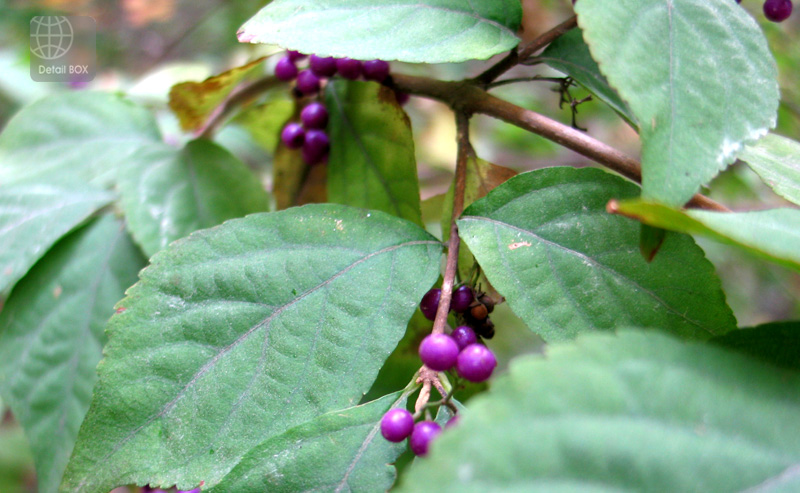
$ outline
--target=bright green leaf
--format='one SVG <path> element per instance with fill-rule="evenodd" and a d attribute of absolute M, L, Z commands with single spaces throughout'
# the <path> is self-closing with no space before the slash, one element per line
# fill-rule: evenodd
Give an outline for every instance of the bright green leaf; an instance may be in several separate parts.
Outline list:
<path fill-rule="evenodd" d="M 211 492 L 216 493 L 262 493 L 266 491 L 298 492 L 303 491 L 388 491 L 396 478 L 395 468 L 391 465 L 407 446 L 390 442 L 382 437 L 380 431 L 380 419 L 390 408 L 405 407 L 407 395 L 399 392 L 369 403 L 343 410 L 332 411 L 270 439 L 251 450 L 243 459 Z"/>
<path fill-rule="evenodd" d="M 62 486 L 64 491 L 105 493 L 116 485 L 135 483 L 192 488 L 204 481 L 207 488 L 216 485 L 252 447 L 326 412 L 355 405 L 370 386 L 382 364 L 402 336 L 420 298 L 438 277 L 442 245 L 419 227 L 383 213 L 329 204 L 306 206 L 273 213 L 254 214 L 181 239 L 155 255 L 119 307 L 107 328 L 109 337 L 89 413 L 84 422 Z"/>
<path fill-rule="evenodd" d="M 330 113 L 329 134 L 332 142 L 328 167 L 328 201 L 370 209 L 380 210 L 422 225 L 414 143 L 409 119 L 397 102 L 392 90 L 376 83 L 339 80 L 328 84 L 326 91 L 326 106 Z"/>
<path fill-rule="evenodd" d="M 95 367 L 100 359 L 105 338 L 103 328 L 107 320 L 114 312 L 113 307 L 132 283 L 145 262 L 137 248 L 130 241 L 122 223 L 107 214 L 73 233 L 55 245 L 52 249 L 15 288 L 0 314 L 0 392 L 25 430 L 35 457 L 39 492 L 56 492 L 77 436 L 78 429 L 89 406 L 92 388 L 96 379 Z"/>
<path fill-rule="evenodd" d="M 800 409 L 800 376 L 709 345 L 681 342 L 653 332 L 622 332 L 619 336 L 594 334 L 580 338 L 574 343 L 550 346 L 545 357 L 523 357 L 512 363 L 510 374 L 497 380 L 488 393 L 474 399 L 458 426 L 445 432 L 433 443 L 429 456 L 406 473 L 400 492 L 436 491 L 447 492 L 528 492 L 532 491 L 633 492 L 684 492 L 777 491 L 796 491 L 800 458 L 800 428 L 796 424 Z"/>
<path fill-rule="evenodd" d="M 777 194 L 794 203 L 800 205 L 800 144 L 796 141 L 774 134 L 769 134 L 753 144 L 746 146 L 737 157 L 746 162 Z"/>
<path fill-rule="evenodd" d="M 257 144 L 270 153 L 274 153 L 280 141 L 280 133 L 283 127 L 292 116 L 296 106 L 288 93 L 283 97 L 277 98 L 267 102 L 247 109 L 235 117 L 232 122 L 241 126 L 249 132 Z"/>
<path fill-rule="evenodd" d="M 113 200 L 113 195 L 86 185 L 73 183 L 51 184 L 42 183 L 9 185 L 0 188 L 0 273 L 0 293 L 7 292 L 58 239 L 83 222 L 93 213 Z"/>
<path fill-rule="evenodd" d="M 185 236 L 196 230 L 217 225 L 225 220 L 267 210 L 269 203 L 268 195 L 258 180 L 244 164 L 223 148 L 208 140 L 200 139 L 188 143 L 184 149 L 178 149 L 165 145 L 151 147 L 137 154 L 136 161 L 132 162 L 121 171 L 119 188 L 129 228 L 135 239 L 143 248 L 147 255 L 151 256 L 172 241 Z"/>
<path fill-rule="evenodd" d="M 687 338 L 706 338 L 735 329 L 735 319 L 726 303 L 713 267 L 689 236 L 669 234 L 655 259 L 648 264 L 639 253 L 639 224 L 607 213 L 604 206 L 613 197 L 635 197 L 639 188 L 622 179 L 596 169 L 549 168 L 523 174 L 511 179 L 468 208 L 458 222 L 460 233 L 494 287 L 503 294 L 513 310 L 535 332 L 548 341 L 567 339 L 587 330 L 611 330 L 622 325 L 659 327 Z"/>
<path fill-rule="evenodd" d="M 489 2 L 474 2 L 462 0 L 337 0 L 273 0 L 239 29 L 238 38 L 242 42 L 275 44 L 306 53 L 314 53 L 320 56 L 347 56 L 362 60 L 377 59 L 429 63 L 460 62 L 472 59 L 485 59 L 514 47 L 519 41 L 515 34 L 521 22 L 522 12 L 519 0 L 493 0 Z"/>
<path fill-rule="evenodd" d="M 162 141 L 154 118 L 148 111 L 116 95 L 98 92 L 66 92 L 42 99 L 24 108 L 10 120 L 0 136 L 0 183 L 8 184 L 24 181 L 43 181 L 54 182 L 67 179 L 78 182 L 85 181 L 104 187 L 114 184 L 119 163 L 135 155 L 144 147 Z"/>
<path fill-rule="evenodd" d="M 685 233 L 703 235 L 718 241 L 745 249 L 751 253 L 779 264 L 800 271 L 800 210 L 787 208 L 735 213 L 728 213 L 699 210 L 677 210 L 660 204 L 639 200 L 631 200 L 612 204 L 614 212 L 636 219 L 646 224 Z"/>
<path fill-rule="evenodd" d="M 642 141 L 643 197 L 675 206 L 683 205 L 721 170 L 731 163 L 742 146 L 759 138 L 775 125 L 779 97 L 776 66 L 764 36 L 754 19 L 738 3 L 729 0 L 621 0 L 612 2 L 601 0 L 582 0 L 575 5 L 579 22 L 592 55 L 611 84 L 628 104 L 639 122 Z"/>
<path fill-rule="evenodd" d="M 722 336 L 714 338 L 711 342 L 755 357 L 780 367 L 795 370 L 800 370 L 800 321 L 790 321 L 788 322 L 776 322 L 729 332 Z"/>
<path fill-rule="evenodd" d="M 578 28 L 574 28 L 558 38 L 546 48 L 542 55 L 535 57 L 551 67 L 571 77 L 598 98 L 607 104 L 633 127 L 638 128 L 635 116 L 613 88 L 611 88 L 606 79 L 601 73 L 597 64 L 592 58 L 588 47 L 583 40 L 582 31 Z"/>

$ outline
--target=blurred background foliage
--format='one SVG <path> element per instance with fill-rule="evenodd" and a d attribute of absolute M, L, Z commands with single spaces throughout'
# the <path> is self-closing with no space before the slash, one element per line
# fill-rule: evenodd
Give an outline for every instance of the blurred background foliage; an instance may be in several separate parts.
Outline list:
<path fill-rule="evenodd" d="M 235 34 L 238 27 L 267 2 L 263 0 L 222 1 L 218 0 L 0 0 L 0 129 L 20 107 L 46 95 L 60 91 L 91 90 L 120 91 L 152 109 L 159 119 L 166 142 L 179 144 L 193 137 L 182 131 L 167 105 L 170 86 L 185 81 L 201 81 L 209 76 L 280 51 L 277 47 L 238 44 Z M 770 321 L 800 318 L 800 276 L 752 258 L 732 248 L 707 241 L 699 241 L 720 274 L 730 304 L 743 327 Z M 78 87 L 65 84 L 32 82 L 29 75 L 29 23 L 32 15 L 89 15 L 97 21 L 98 76 L 90 84 Z M 441 198 L 451 183 L 455 157 L 455 126 L 451 113 L 442 104 L 414 97 L 406 107 L 415 131 L 422 197 L 431 212 L 427 218 L 431 231 L 440 235 Z M 520 172 L 550 166 L 593 166 L 587 159 L 537 136 L 490 118 L 479 116 L 473 119 L 473 144 L 481 158 Z M 279 128 L 293 111 L 285 90 L 271 92 L 235 118 L 214 137 L 259 173 L 266 187 L 271 189 L 271 167 Z M 800 14 L 779 25 L 767 22 L 761 13 L 761 0 L 743 0 L 742 4 L 763 27 L 778 62 L 783 101 L 780 109 L 777 133 L 800 141 Z M 0 493 L 36 491 L 32 462 L 22 433 L 0 401 Z M 736 211 L 788 206 L 743 165 L 735 164 L 716 179 L 707 192 Z M 636 132 L 601 102 L 591 101 L 578 105 L 577 124 L 589 134 L 634 156 L 639 154 Z M 537 81 L 500 86 L 492 91 L 499 96 L 568 124 L 573 120 L 569 106 L 561 106 L 557 83 Z M 491 345 L 505 363 L 515 354 L 538 348 L 541 342 L 502 304 L 492 317 L 499 330 Z M 524 13 L 522 39 L 529 40 L 573 14 L 569 0 L 523 0 Z M 396 380 L 381 378 L 382 384 L 400 389 L 417 365 L 414 339 L 429 331 L 429 322 L 418 315 L 412 319 L 410 333 L 393 358 Z M 454 80 L 475 75 L 487 67 L 490 62 L 478 61 L 469 63 L 426 66 L 393 63 L 394 71 Z M 504 78 L 562 75 L 542 65 L 516 68 Z M 577 101 L 589 95 L 584 89 L 572 87 L 569 92 Z M 269 73 L 276 59 L 268 59 L 254 76 Z M 375 388 L 369 395 L 376 395 L 384 389 Z"/>

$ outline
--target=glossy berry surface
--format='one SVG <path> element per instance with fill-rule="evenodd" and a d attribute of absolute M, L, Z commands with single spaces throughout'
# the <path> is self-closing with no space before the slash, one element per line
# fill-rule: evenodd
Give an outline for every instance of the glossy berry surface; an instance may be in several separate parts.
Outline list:
<path fill-rule="evenodd" d="M 763 10 L 767 19 L 774 22 L 781 22 L 787 19 L 791 15 L 793 8 L 792 0 L 766 0 L 763 5 Z"/>
<path fill-rule="evenodd" d="M 306 130 L 305 141 L 302 148 L 302 155 L 305 162 L 310 165 L 320 164 L 324 161 L 328 154 L 330 143 L 329 138 L 323 130 L 315 129 Z"/>
<path fill-rule="evenodd" d="M 311 55 L 309 62 L 309 68 L 314 74 L 320 77 L 330 77 L 335 75 L 337 68 L 336 59 L 332 57 L 319 57 L 315 55 Z"/>
<path fill-rule="evenodd" d="M 288 50 L 287 52 L 287 56 L 291 61 L 295 62 L 299 60 L 303 59 L 307 57 L 307 55 L 303 54 L 298 51 L 292 50 Z"/>
<path fill-rule="evenodd" d="M 473 383 L 483 382 L 489 378 L 497 364 L 497 360 L 491 350 L 480 344 L 472 344 L 461 350 L 457 358 L 456 367 L 458 374 L 463 378 Z"/>
<path fill-rule="evenodd" d="M 345 57 L 336 60 L 337 72 L 344 78 L 352 80 L 358 79 L 361 75 L 362 71 L 362 64 L 360 61 Z"/>
<path fill-rule="evenodd" d="M 381 60 L 370 60 L 362 62 L 362 72 L 365 79 L 380 82 L 386 80 L 389 75 L 390 67 L 388 62 Z"/>
<path fill-rule="evenodd" d="M 294 79 L 298 74 L 298 70 L 293 61 L 287 56 L 281 58 L 277 63 L 275 70 L 275 76 L 279 79 L 283 81 L 289 81 Z"/>
<path fill-rule="evenodd" d="M 313 129 L 323 129 L 327 126 L 329 115 L 325 106 L 319 102 L 312 102 L 303 109 L 300 116 L 303 124 L 306 128 Z"/>
<path fill-rule="evenodd" d="M 435 371 L 446 371 L 453 367 L 456 363 L 459 353 L 459 349 L 455 340 L 450 336 L 446 334 L 432 334 L 425 337 L 422 341 L 419 347 L 419 356 L 423 363 L 429 368 Z"/>
<path fill-rule="evenodd" d="M 402 441 L 410 436 L 414 428 L 414 419 L 412 415 L 407 409 L 395 408 L 387 412 L 382 418 L 380 423 L 381 433 L 386 440 L 397 443 Z"/>
<path fill-rule="evenodd" d="M 305 139 L 305 131 L 302 125 L 298 123 L 291 122 L 284 127 L 281 133 L 281 139 L 284 145 L 291 149 L 298 149 L 303 146 Z"/>
<path fill-rule="evenodd" d="M 467 310 L 474 299 L 474 292 L 468 285 L 462 285 L 454 291 L 453 290 L 450 308 L 453 311 L 461 313 Z"/>
<path fill-rule="evenodd" d="M 428 452 L 430 444 L 436 436 L 440 434 L 442 430 L 440 426 L 436 423 L 431 421 L 421 421 L 415 425 L 413 430 L 409 439 L 409 445 L 413 453 L 418 456 L 425 456 Z"/>
<path fill-rule="evenodd" d="M 298 74 L 297 79 L 296 88 L 301 94 L 308 95 L 316 93 L 320 90 L 320 79 L 309 70 L 303 70 Z"/>
<path fill-rule="evenodd" d="M 437 288 L 433 288 L 424 295 L 420 303 L 420 309 L 425 317 L 430 320 L 434 320 L 437 312 L 441 296 L 441 289 Z"/>
<path fill-rule="evenodd" d="M 477 336 L 474 330 L 468 326 L 458 326 L 452 332 L 451 336 L 455 341 L 460 351 L 469 345 L 477 343 Z"/>

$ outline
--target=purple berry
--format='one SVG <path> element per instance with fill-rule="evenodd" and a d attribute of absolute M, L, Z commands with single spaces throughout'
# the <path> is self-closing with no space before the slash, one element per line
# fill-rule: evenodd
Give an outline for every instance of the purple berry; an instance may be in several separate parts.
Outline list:
<path fill-rule="evenodd" d="M 298 123 L 291 122 L 284 127 L 281 133 L 281 139 L 284 144 L 287 147 L 291 149 L 298 149 L 302 147 L 305 141 L 305 131 L 302 125 Z"/>
<path fill-rule="evenodd" d="M 308 95 L 316 93 L 320 90 L 320 79 L 309 70 L 302 70 L 297 76 L 297 80 L 296 87 L 299 92 L 304 95 Z"/>
<path fill-rule="evenodd" d="M 490 349 L 480 344 L 471 344 L 463 349 L 458 355 L 456 365 L 457 372 L 463 378 L 473 383 L 483 382 L 489 378 L 497 364 L 496 358 Z"/>
<path fill-rule="evenodd" d="M 294 79 L 298 74 L 298 70 L 293 61 L 288 57 L 282 57 L 277 63 L 275 69 L 275 76 L 279 79 L 283 81 L 289 81 Z"/>
<path fill-rule="evenodd" d="M 358 79 L 361 75 L 362 69 L 362 64 L 360 61 L 345 57 L 336 60 L 337 71 L 344 78 L 352 80 Z"/>
<path fill-rule="evenodd" d="M 432 440 L 441 433 L 442 429 L 438 424 L 432 421 L 421 421 L 415 425 L 413 430 L 409 439 L 409 444 L 412 452 L 418 456 L 425 456 L 428 452 L 429 447 Z"/>
<path fill-rule="evenodd" d="M 380 423 L 381 433 L 386 440 L 397 443 L 402 441 L 409 437 L 414 429 L 414 419 L 412 415 L 408 410 L 400 408 L 395 408 L 387 412 L 382 418 Z"/>
<path fill-rule="evenodd" d="M 312 102 L 303 109 L 300 116 L 303 124 L 306 128 L 313 129 L 324 129 L 328 122 L 328 112 L 325 106 L 319 102 Z"/>
<path fill-rule="evenodd" d="M 469 345 L 477 343 L 477 338 L 476 334 L 473 329 L 468 326 L 459 326 L 453 330 L 451 336 L 455 341 L 460 351 Z"/>
<path fill-rule="evenodd" d="M 458 424 L 460 420 L 460 415 L 454 415 L 447 421 L 445 425 L 445 429 L 448 429 L 458 425 Z"/>
<path fill-rule="evenodd" d="M 460 313 L 467 310 L 474 299 L 474 294 L 472 289 L 466 285 L 462 285 L 453 292 L 450 306 L 450 310 Z"/>
<path fill-rule="evenodd" d="M 444 371 L 448 370 L 454 366 L 459 355 L 459 349 L 457 343 L 451 336 L 444 334 L 432 334 L 425 337 L 422 341 L 419 347 L 419 355 L 423 363 L 429 368 L 435 371 Z"/>
<path fill-rule="evenodd" d="M 362 65 L 362 71 L 365 79 L 379 82 L 383 82 L 389 75 L 390 67 L 388 62 L 381 60 L 371 60 L 369 61 L 364 61 Z"/>
<path fill-rule="evenodd" d="M 399 91 L 395 91 L 395 96 L 399 105 L 403 106 L 403 105 L 407 104 L 410 99 L 410 95 L 407 93 Z"/>
<path fill-rule="evenodd" d="M 777 22 L 781 22 L 787 19 L 792 14 L 793 5 L 791 0 L 766 0 L 763 5 L 763 10 L 765 15 L 770 21 Z"/>
<path fill-rule="evenodd" d="M 293 62 L 295 62 L 303 59 L 307 57 L 307 55 L 303 54 L 298 51 L 292 50 L 288 50 L 287 53 L 287 57 Z"/>
<path fill-rule="evenodd" d="M 433 288 L 424 295 L 420 303 L 420 309 L 425 317 L 430 320 L 434 320 L 437 312 L 441 295 L 441 289 L 437 288 Z"/>
<path fill-rule="evenodd" d="M 320 77 L 331 77 L 336 73 L 337 67 L 336 59 L 332 57 L 319 57 L 315 55 L 311 55 L 309 63 L 310 70 L 316 75 Z"/>
<path fill-rule="evenodd" d="M 305 138 L 305 142 L 302 149 L 302 155 L 305 162 L 310 165 L 320 164 L 324 161 L 328 154 L 330 143 L 329 138 L 323 130 L 315 129 L 310 129 L 306 131 Z"/>

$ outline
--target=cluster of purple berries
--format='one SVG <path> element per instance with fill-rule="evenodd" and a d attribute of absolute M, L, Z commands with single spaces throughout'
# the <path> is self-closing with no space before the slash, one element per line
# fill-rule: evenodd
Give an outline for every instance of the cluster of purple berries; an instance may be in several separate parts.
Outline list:
<path fill-rule="evenodd" d="M 494 333 L 494 325 L 488 316 L 493 310 L 496 302 L 484 293 L 475 293 L 468 285 L 462 285 L 454 290 L 451 297 L 450 310 L 456 313 L 458 319 L 471 328 L 480 336 L 487 339 L 493 338 Z M 437 312 L 441 297 L 441 289 L 433 288 L 426 293 L 420 304 L 420 309 L 424 316 L 430 320 L 434 320 Z"/>
<path fill-rule="evenodd" d="M 415 422 L 413 415 L 407 409 L 396 408 L 387 412 L 382 418 L 380 423 L 381 433 L 384 438 L 390 442 L 399 443 L 406 439 L 409 439 L 409 446 L 414 454 L 418 456 L 427 456 L 430 444 L 442 431 L 441 425 L 433 421 L 426 420 Z M 459 416 L 455 415 L 445 424 L 445 428 L 449 428 L 457 424 Z"/>
<path fill-rule="evenodd" d="M 315 101 L 310 103 L 304 107 L 300 114 L 301 122 L 290 122 L 285 125 L 281 133 L 282 142 L 290 149 L 302 149 L 303 160 L 309 165 L 322 164 L 327 158 L 330 146 L 330 140 L 324 129 L 327 125 L 329 116 L 327 110 L 323 104 Z"/>
<path fill-rule="evenodd" d="M 774 22 L 781 22 L 789 18 L 793 9 L 793 4 L 791 0 L 765 0 L 763 7 L 764 14 L 767 19 Z M 741 0 L 736 0 L 739 4 Z"/>

